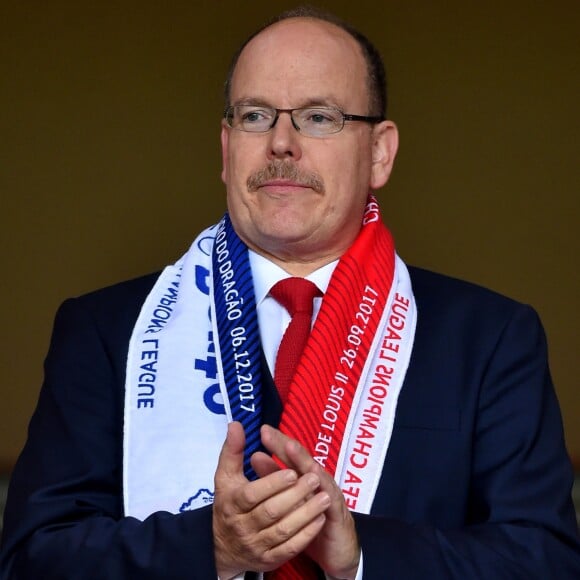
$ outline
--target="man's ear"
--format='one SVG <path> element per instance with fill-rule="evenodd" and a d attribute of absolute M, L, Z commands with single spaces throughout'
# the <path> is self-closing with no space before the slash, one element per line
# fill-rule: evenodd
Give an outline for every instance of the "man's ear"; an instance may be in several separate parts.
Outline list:
<path fill-rule="evenodd" d="M 222 167 L 221 178 L 225 185 L 227 178 L 227 167 L 229 135 L 229 129 L 226 124 L 224 119 L 222 121 L 222 125 L 220 137 L 221 141 L 222 159 Z"/>
<path fill-rule="evenodd" d="M 398 131 L 396 126 L 392 121 L 386 120 L 373 126 L 372 143 L 372 158 L 370 188 L 374 190 L 380 188 L 385 185 L 389 178 L 391 173 L 398 148 Z"/>

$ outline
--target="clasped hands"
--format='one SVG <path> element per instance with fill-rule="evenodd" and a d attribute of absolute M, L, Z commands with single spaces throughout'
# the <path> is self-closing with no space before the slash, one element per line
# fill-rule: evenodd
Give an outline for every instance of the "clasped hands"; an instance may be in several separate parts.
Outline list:
<path fill-rule="evenodd" d="M 244 571 L 269 571 L 277 568 L 303 551 L 331 577 L 348 579 L 355 577 L 360 559 L 360 549 L 353 519 L 345 504 L 342 493 L 332 477 L 310 455 L 301 445 L 270 426 L 264 425 L 261 430 L 262 443 L 270 453 L 277 456 L 288 467 L 283 469 L 266 453 L 256 451 L 251 458 L 251 465 L 260 478 L 251 482 L 243 474 L 243 459 L 245 439 L 242 425 L 236 421 L 228 425 L 227 436 L 221 451 L 215 477 L 215 494 L 213 508 L 213 528 L 215 559 L 218 575 L 223 580 L 231 578 Z"/>

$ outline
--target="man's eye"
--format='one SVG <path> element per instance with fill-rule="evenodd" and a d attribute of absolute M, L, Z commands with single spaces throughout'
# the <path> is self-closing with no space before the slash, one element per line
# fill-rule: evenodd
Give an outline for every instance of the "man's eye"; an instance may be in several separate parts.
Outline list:
<path fill-rule="evenodd" d="M 262 121 L 268 118 L 267 112 L 259 110 L 254 110 L 248 111 L 242 114 L 242 121 L 250 123 L 254 123 Z"/>
<path fill-rule="evenodd" d="M 309 114 L 308 121 L 317 124 L 321 124 L 326 123 L 333 122 L 333 117 L 325 113 L 317 112 L 316 112 Z"/>
<path fill-rule="evenodd" d="M 303 113 L 305 113 L 304 118 L 307 123 L 314 125 L 333 125 L 337 123 L 336 112 L 331 110 L 330 111 L 321 109 L 315 109 L 313 110 L 308 110 Z"/>

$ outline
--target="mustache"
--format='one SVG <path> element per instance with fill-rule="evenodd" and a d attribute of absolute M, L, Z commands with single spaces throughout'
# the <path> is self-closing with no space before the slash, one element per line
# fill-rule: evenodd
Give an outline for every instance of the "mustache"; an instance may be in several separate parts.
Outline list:
<path fill-rule="evenodd" d="M 325 189 L 323 180 L 316 172 L 302 172 L 293 162 L 286 160 L 281 161 L 272 161 L 265 167 L 251 175 L 247 180 L 247 187 L 250 192 L 256 191 L 260 187 L 274 179 L 289 180 L 301 186 L 308 187 L 319 193 L 323 193 Z"/>

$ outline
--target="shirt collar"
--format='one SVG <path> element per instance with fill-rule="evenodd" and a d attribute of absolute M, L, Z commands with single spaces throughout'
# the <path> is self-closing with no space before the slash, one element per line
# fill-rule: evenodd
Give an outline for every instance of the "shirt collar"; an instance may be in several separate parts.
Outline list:
<path fill-rule="evenodd" d="M 258 254 L 252 250 L 249 250 L 249 259 L 253 277 L 256 305 L 260 305 L 263 300 L 267 297 L 272 287 L 279 281 L 286 278 L 291 277 L 286 271 L 263 256 Z M 314 283 L 323 294 L 326 292 L 331 277 L 338 262 L 338 259 L 316 270 L 304 278 Z"/>

